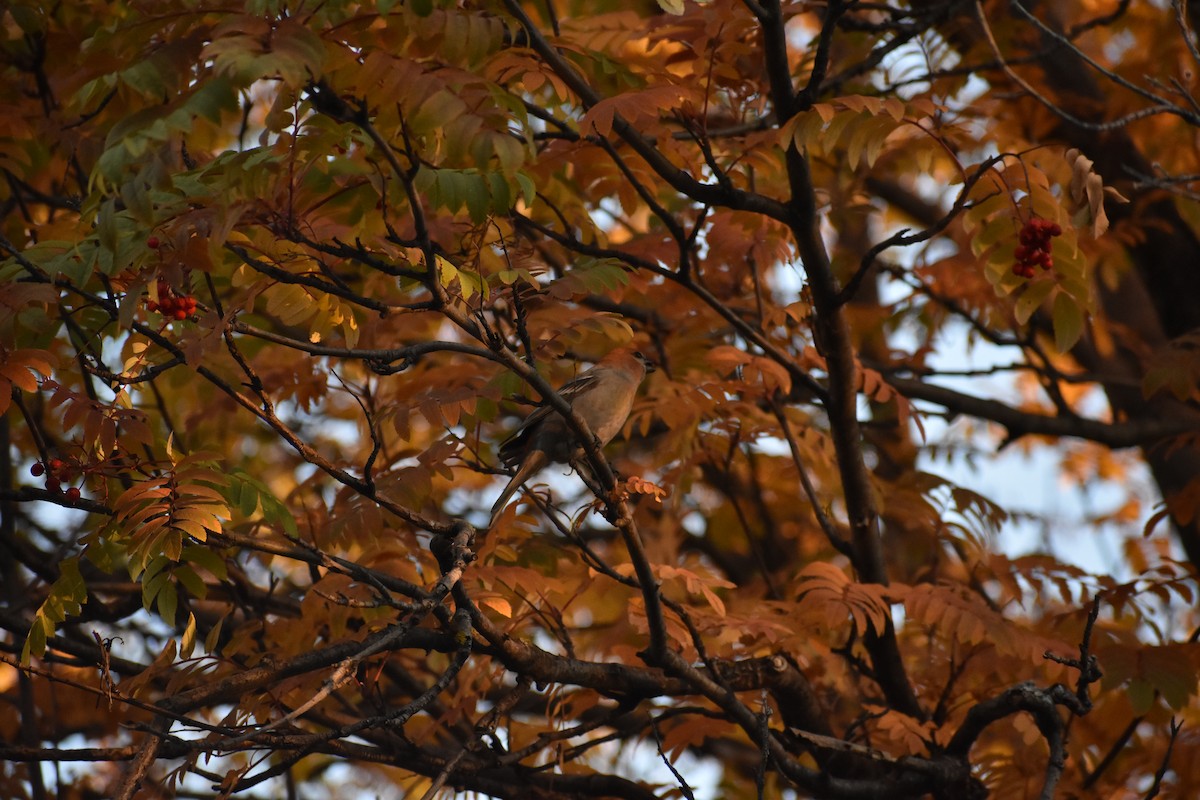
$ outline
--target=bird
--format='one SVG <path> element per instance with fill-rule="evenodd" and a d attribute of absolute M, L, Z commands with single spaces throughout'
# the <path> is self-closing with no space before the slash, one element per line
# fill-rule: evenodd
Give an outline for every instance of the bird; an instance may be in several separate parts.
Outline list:
<path fill-rule="evenodd" d="M 647 373 L 654 371 L 654 365 L 632 346 L 624 346 L 610 352 L 592 367 L 558 389 L 558 393 L 587 424 L 588 428 L 603 447 L 619 432 L 630 414 L 637 391 Z M 582 451 L 567 420 L 548 404 L 536 408 L 500 447 L 499 456 L 504 466 L 517 469 L 491 508 L 491 523 L 495 520 L 524 482 L 549 464 L 574 461 Z"/>

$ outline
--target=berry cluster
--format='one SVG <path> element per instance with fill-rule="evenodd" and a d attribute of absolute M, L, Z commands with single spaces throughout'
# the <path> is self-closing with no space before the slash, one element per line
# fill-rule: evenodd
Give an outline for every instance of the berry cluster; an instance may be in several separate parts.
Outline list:
<path fill-rule="evenodd" d="M 159 278 L 157 284 L 158 301 L 151 300 L 147 301 L 147 308 L 152 312 L 158 311 L 167 317 L 177 320 L 183 320 L 193 315 L 197 307 L 197 301 L 193 296 L 177 294 L 165 279 Z"/>
<path fill-rule="evenodd" d="M 1050 239 L 1062 234 L 1060 225 L 1040 217 L 1031 217 L 1023 226 L 1019 234 L 1019 245 L 1015 250 L 1016 262 L 1013 267 L 1014 274 L 1027 278 L 1033 278 L 1035 265 L 1046 271 L 1053 267 Z"/>
<path fill-rule="evenodd" d="M 37 461 L 31 466 L 30 471 L 34 477 L 46 476 L 45 481 L 45 488 L 51 492 L 62 492 L 62 482 L 71 480 L 77 469 L 71 464 L 59 458 L 51 458 L 47 462 Z M 73 486 L 66 489 L 64 493 L 67 498 L 73 501 L 79 500 L 81 496 L 81 490 Z"/>

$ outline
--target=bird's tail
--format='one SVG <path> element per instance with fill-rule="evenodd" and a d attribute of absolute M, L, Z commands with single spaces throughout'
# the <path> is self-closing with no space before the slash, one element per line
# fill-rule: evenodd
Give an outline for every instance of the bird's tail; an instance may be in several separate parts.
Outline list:
<path fill-rule="evenodd" d="M 507 505 L 509 500 L 520 488 L 524 482 L 546 466 L 549 460 L 545 452 L 541 450 L 534 450 L 528 454 L 521 464 L 517 471 L 509 481 L 493 505 L 488 527 L 489 529 Z"/>

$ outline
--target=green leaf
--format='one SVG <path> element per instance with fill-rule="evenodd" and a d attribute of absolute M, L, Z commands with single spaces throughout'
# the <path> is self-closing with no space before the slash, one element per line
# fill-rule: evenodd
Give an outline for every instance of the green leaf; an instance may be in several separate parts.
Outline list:
<path fill-rule="evenodd" d="M 1055 298 L 1053 310 L 1053 322 L 1055 334 L 1056 347 L 1060 353 L 1067 353 L 1079 339 L 1083 332 L 1084 320 L 1083 312 L 1076 300 L 1066 293 L 1061 293 Z"/>
<path fill-rule="evenodd" d="M 1168 646 L 1149 648 L 1142 653 L 1143 675 L 1150 684 L 1158 690 L 1169 707 L 1175 710 L 1181 710 L 1187 706 L 1189 697 L 1195 693 L 1197 682 L 1197 676 L 1187 649 L 1196 645 L 1172 645 Z"/>
<path fill-rule="evenodd" d="M 259 500 L 259 495 L 255 486 L 249 481 L 242 480 L 235 483 L 238 496 L 235 504 L 243 516 L 248 517 L 253 515 L 258 506 Z"/>
<path fill-rule="evenodd" d="M 491 197 L 485 177 L 479 174 L 473 174 L 466 177 L 464 197 L 471 220 L 476 224 L 482 224 L 488 217 L 491 205 Z"/>
<path fill-rule="evenodd" d="M 96 221 L 96 229 L 100 245 L 109 252 L 115 254 L 118 249 L 118 232 L 116 218 L 115 199 L 110 198 L 102 203 Z"/>
<path fill-rule="evenodd" d="M 34 616 L 34 620 L 22 651 L 22 661 L 27 664 L 31 657 L 44 655 L 48 639 L 53 635 L 57 624 L 65 622 L 71 617 L 79 615 L 87 601 L 87 587 L 79 569 L 79 557 L 69 557 L 59 562 L 59 576 L 52 585 L 46 598 Z"/>
<path fill-rule="evenodd" d="M 144 578 L 142 584 L 143 606 L 144 610 L 150 610 L 153 606 L 155 601 L 163 589 L 168 585 L 171 575 L 169 571 L 164 571 L 150 578 Z"/>
<path fill-rule="evenodd" d="M 1009 207 L 1010 203 L 1008 196 L 1001 193 L 995 193 L 974 203 L 961 217 L 963 229 L 969 233 L 990 216 L 1003 209 Z"/>
<path fill-rule="evenodd" d="M 294 538 L 298 536 L 298 528 L 293 515 L 287 506 L 270 494 L 260 494 L 260 502 L 262 507 L 264 519 L 268 522 L 281 526 L 289 537 Z"/>
<path fill-rule="evenodd" d="M 188 99 L 185 105 L 185 109 L 188 113 L 197 115 L 213 123 L 219 123 L 223 113 L 233 111 L 238 108 L 237 94 L 230 80 L 225 76 L 216 76 L 202 83 Z"/>
<path fill-rule="evenodd" d="M 178 605 L 178 598 L 177 591 L 173 583 L 168 582 L 164 584 L 157 597 L 157 603 L 160 616 L 166 624 L 173 627 L 175 623 L 175 619 Z"/>
<path fill-rule="evenodd" d="M 315 76 L 319 76 L 324 70 L 325 53 L 324 44 L 317 34 L 304 25 L 292 19 L 285 19 L 274 29 L 271 40 L 273 53 L 277 56 L 278 69 L 286 84 L 293 88 L 300 88 Z"/>
<path fill-rule="evenodd" d="M 207 594 L 207 586 L 196 572 L 189 566 L 183 565 L 173 570 L 173 575 L 187 590 L 190 595 L 198 599 L 204 599 Z"/>
<path fill-rule="evenodd" d="M 32 36 L 38 36 L 44 32 L 46 23 L 42 13 L 39 13 L 39 6 L 27 7 L 17 3 L 13 3 L 6 9 L 22 32 Z"/>
<path fill-rule="evenodd" d="M 448 121 L 456 118 L 466 113 L 468 109 L 464 101 L 451 92 L 444 90 L 439 90 L 424 100 L 414 113 L 407 120 L 413 131 L 420 133 L 441 129 Z"/>
<path fill-rule="evenodd" d="M 227 566 L 225 560 L 218 554 L 207 547 L 193 544 L 184 547 L 182 555 L 183 560 L 199 566 L 210 573 L 219 580 L 225 580 L 227 576 Z"/>
<path fill-rule="evenodd" d="M 45 653 L 48 636 L 43 624 L 44 619 L 39 613 L 35 618 L 22 650 L 21 661 L 23 665 L 28 665 L 33 657 L 41 657 Z"/>
<path fill-rule="evenodd" d="M 594 293 L 600 293 L 621 287 L 627 284 L 629 280 L 629 275 L 623 263 L 614 259 L 603 259 L 581 258 L 571 270 L 570 274 L 582 282 L 587 291 Z"/>
<path fill-rule="evenodd" d="M 1056 286 L 1053 280 L 1043 279 L 1031 283 L 1016 302 L 1014 310 L 1014 316 L 1019 324 L 1025 325 L 1034 313 L 1044 302 Z"/>
<path fill-rule="evenodd" d="M 522 143 L 507 133 L 493 137 L 492 142 L 495 154 L 500 163 L 502 172 L 507 176 L 512 176 L 523 165 L 525 154 L 525 149 Z"/>
<path fill-rule="evenodd" d="M 1147 681 L 1141 678 L 1134 678 L 1130 683 L 1126 691 L 1132 707 L 1132 713 L 1136 715 L 1143 715 L 1149 712 L 1154 705 L 1155 695 L 1154 687 Z"/>
<path fill-rule="evenodd" d="M 517 172 L 516 178 L 520 186 L 522 195 L 526 206 L 532 208 L 534 202 L 536 197 L 536 186 L 532 178 L 523 172 Z"/>
<path fill-rule="evenodd" d="M 504 213 L 513 207 L 513 199 L 511 192 L 511 187 L 503 175 L 492 171 L 487 177 L 490 185 L 491 209 L 497 213 Z"/>

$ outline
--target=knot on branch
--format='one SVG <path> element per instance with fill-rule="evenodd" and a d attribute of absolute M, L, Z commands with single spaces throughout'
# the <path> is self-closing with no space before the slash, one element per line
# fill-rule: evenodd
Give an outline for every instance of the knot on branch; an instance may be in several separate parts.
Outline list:
<path fill-rule="evenodd" d="M 475 538 L 475 528 L 464 522 L 459 522 L 449 535 L 435 535 L 431 537 L 429 544 L 430 550 L 437 560 L 441 571 L 445 575 L 461 570 L 477 558 L 472 548 Z"/>
<path fill-rule="evenodd" d="M 379 375 L 393 375 L 404 371 L 414 365 L 415 361 L 412 357 L 408 356 L 401 357 L 398 363 L 380 358 L 369 358 L 365 360 L 366 365 L 375 373 Z"/>

